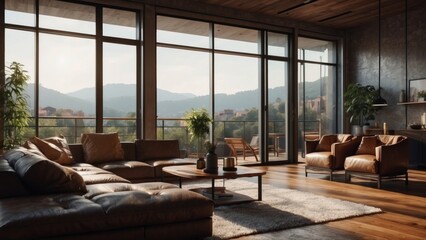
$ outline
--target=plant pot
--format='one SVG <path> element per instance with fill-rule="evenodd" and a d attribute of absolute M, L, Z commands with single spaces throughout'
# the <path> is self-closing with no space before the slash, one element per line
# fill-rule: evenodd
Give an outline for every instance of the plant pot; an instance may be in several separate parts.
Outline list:
<path fill-rule="evenodd" d="M 370 127 L 370 125 L 365 125 L 362 127 L 362 131 L 363 135 L 367 135 L 367 131 Z"/>
<path fill-rule="evenodd" d="M 352 129 L 351 132 L 353 136 L 361 136 L 363 135 L 363 131 L 361 127 L 362 126 L 356 125 L 352 125 Z"/>
<path fill-rule="evenodd" d="M 206 167 L 204 170 L 205 173 L 218 173 L 218 158 L 216 153 L 212 152 L 208 152 L 206 155 Z"/>

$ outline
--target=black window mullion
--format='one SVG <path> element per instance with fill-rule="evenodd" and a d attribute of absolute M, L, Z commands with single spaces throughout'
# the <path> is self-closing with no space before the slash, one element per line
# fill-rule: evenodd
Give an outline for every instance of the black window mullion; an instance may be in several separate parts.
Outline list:
<path fill-rule="evenodd" d="M 96 65 L 95 63 L 96 69 L 96 108 L 96 132 L 103 132 L 103 43 L 102 39 L 103 33 L 103 24 L 102 7 L 98 6 L 96 8 Z"/>

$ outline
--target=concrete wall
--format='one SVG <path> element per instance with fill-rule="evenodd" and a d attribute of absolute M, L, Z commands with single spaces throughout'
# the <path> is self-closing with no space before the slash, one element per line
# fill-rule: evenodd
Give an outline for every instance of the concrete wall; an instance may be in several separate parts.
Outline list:
<path fill-rule="evenodd" d="M 381 108 L 377 114 L 376 120 L 380 125 L 386 121 L 390 129 L 405 129 L 410 123 L 419 122 L 421 114 L 426 111 L 426 104 L 408 105 L 398 105 L 400 91 L 405 89 L 408 94 L 408 81 L 410 79 L 426 78 L 426 5 L 420 8 L 414 9 L 408 9 L 408 80 L 406 78 L 406 66 L 405 55 L 406 51 L 405 30 L 405 13 L 390 17 L 382 18 L 381 23 L 381 80 L 380 84 L 382 88 L 381 93 L 382 97 L 386 99 L 389 106 Z M 378 72 L 379 68 L 379 38 L 378 31 L 379 25 L 378 20 L 371 23 L 348 31 L 346 36 L 349 36 L 348 47 L 348 72 L 349 82 L 358 82 L 364 85 L 370 84 L 378 88 L 379 80 Z"/>

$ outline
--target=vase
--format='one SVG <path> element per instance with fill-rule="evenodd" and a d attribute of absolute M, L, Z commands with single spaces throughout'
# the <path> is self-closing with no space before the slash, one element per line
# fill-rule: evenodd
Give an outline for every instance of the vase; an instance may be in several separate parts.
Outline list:
<path fill-rule="evenodd" d="M 216 153 L 212 152 L 208 152 L 206 155 L 206 168 L 204 170 L 205 173 L 217 173 L 218 171 L 218 158 Z"/>
<path fill-rule="evenodd" d="M 400 103 L 405 102 L 406 95 L 405 94 L 405 90 L 401 90 L 399 97 L 399 101 Z"/>

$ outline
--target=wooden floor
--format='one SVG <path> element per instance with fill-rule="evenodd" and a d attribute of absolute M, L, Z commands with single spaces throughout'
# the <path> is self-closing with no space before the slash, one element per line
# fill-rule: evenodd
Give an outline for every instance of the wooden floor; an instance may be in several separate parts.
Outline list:
<path fill-rule="evenodd" d="M 383 213 L 320 224 L 300 228 L 242 237 L 237 239 L 307 239 L 426 239 L 426 171 L 414 170 L 409 170 L 409 184 L 405 185 L 403 180 L 390 180 L 382 183 L 382 189 L 376 189 L 376 183 L 366 180 L 352 178 L 352 183 L 344 183 L 344 174 L 338 175 L 334 181 L 329 181 L 325 175 L 315 174 L 304 175 L 304 164 L 296 164 L 292 165 L 270 166 L 255 167 L 267 170 L 267 174 L 263 178 L 263 183 L 285 188 L 295 189 L 329 197 L 360 203 L 381 208 Z"/>

